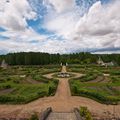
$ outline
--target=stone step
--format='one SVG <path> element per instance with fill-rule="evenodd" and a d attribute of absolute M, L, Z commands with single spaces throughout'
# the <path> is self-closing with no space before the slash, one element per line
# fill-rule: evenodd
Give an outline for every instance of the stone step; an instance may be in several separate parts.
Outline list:
<path fill-rule="evenodd" d="M 74 112 L 67 113 L 57 112 L 54 112 L 50 113 L 50 114 L 46 120 L 77 120 L 76 116 Z"/>

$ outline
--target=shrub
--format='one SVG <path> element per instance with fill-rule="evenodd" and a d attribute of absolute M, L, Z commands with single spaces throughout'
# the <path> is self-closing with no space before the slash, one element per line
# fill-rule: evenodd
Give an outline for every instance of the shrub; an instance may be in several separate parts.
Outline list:
<path fill-rule="evenodd" d="M 0 95 L 0 103 L 21 103 L 25 101 L 25 97 L 21 96 L 17 96 L 7 95 Z"/>
<path fill-rule="evenodd" d="M 10 81 L 12 79 L 9 77 L 5 80 Z"/>
<path fill-rule="evenodd" d="M 37 113 L 35 113 L 31 116 L 30 120 L 39 120 Z"/>
<path fill-rule="evenodd" d="M 81 77 L 80 80 L 81 82 L 85 82 L 96 79 L 97 78 L 97 74 L 93 73 L 89 73 L 86 75 Z"/>
<path fill-rule="evenodd" d="M 83 118 L 85 116 L 87 111 L 87 107 L 80 107 L 80 114 Z"/>
<path fill-rule="evenodd" d="M 111 77 L 112 83 L 120 82 L 120 78 L 117 76 L 113 76 Z"/>
<path fill-rule="evenodd" d="M 47 92 L 45 91 L 39 91 L 38 93 L 39 97 L 42 97 L 47 96 Z"/>
<path fill-rule="evenodd" d="M 120 75 L 120 71 L 111 71 L 110 74 L 113 75 Z"/>
<path fill-rule="evenodd" d="M 73 92 L 77 94 L 78 94 L 78 88 L 75 86 L 73 86 Z"/>
<path fill-rule="evenodd" d="M 114 97 L 110 96 L 105 96 L 97 92 L 92 92 L 85 89 L 81 89 L 79 90 L 77 95 L 81 95 L 84 96 L 95 99 L 96 100 L 103 103 L 110 104 L 118 104 L 118 101 L 120 101 L 120 98 L 115 97 L 113 96 Z"/>
<path fill-rule="evenodd" d="M 50 95 L 54 95 L 56 91 L 57 87 L 56 85 L 51 85 L 53 86 L 49 86 L 48 91 L 48 97 Z"/>
<path fill-rule="evenodd" d="M 6 85 L 3 87 L 7 89 L 11 88 L 11 85 Z"/>
<path fill-rule="evenodd" d="M 93 120 L 91 114 L 87 108 L 88 107 L 80 107 L 80 115 L 86 119 L 84 120 Z"/>
<path fill-rule="evenodd" d="M 21 82 L 17 79 L 13 80 L 14 83 L 19 84 Z"/>
<path fill-rule="evenodd" d="M 49 79 L 44 77 L 41 75 L 32 75 L 32 77 L 34 80 L 46 83 L 49 83 Z"/>
<path fill-rule="evenodd" d="M 53 87 L 50 86 L 48 91 L 48 95 L 51 95 L 52 94 L 54 90 Z"/>

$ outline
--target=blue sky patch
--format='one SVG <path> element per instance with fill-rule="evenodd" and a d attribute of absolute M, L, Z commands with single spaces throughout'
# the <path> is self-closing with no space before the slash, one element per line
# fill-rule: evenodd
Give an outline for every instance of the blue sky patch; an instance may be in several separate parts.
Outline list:
<path fill-rule="evenodd" d="M 0 32 L 5 32 L 6 30 L 4 28 L 0 27 Z"/>
<path fill-rule="evenodd" d="M 5 36 L 0 35 L 0 39 L 1 41 L 6 40 L 8 40 L 10 38 Z"/>

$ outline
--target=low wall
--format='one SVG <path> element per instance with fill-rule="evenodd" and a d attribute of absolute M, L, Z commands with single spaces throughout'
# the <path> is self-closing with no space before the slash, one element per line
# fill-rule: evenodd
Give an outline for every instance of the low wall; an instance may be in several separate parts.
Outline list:
<path fill-rule="evenodd" d="M 47 108 L 44 112 L 42 112 L 39 118 L 39 120 L 46 120 L 46 119 L 51 112 L 52 112 L 52 108 L 51 107 Z"/>
<path fill-rule="evenodd" d="M 79 109 L 78 108 L 74 108 L 74 112 L 76 116 L 77 120 L 85 120 L 80 116 Z"/>

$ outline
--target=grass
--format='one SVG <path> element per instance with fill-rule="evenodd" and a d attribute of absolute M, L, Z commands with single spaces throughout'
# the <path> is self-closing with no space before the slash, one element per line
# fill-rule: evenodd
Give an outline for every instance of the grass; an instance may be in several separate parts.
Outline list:
<path fill-rule="evenodd" d="M 71 90 L 72 95 L 75 96 L 82 96 L 90 98 L 102 103 L 109 104 L 119 104 L 120 100 L 120 75 L 119 77 L 120 70 L 119 72 L 118 68 L 114 67 L 104 68 L 106 67 L 92 66 L 85 67 L 78 66 L 73 68 L 73 66 L 71 67 L 70 65 L 69 70 L 74 72 L 77 68 L 77 70 L 79 73 L 83 73 L 86 74 L 82 77 L 73 79 L 72 78 L 69 82 Z M 102 76 L 106 73 L 110 75 L 109 76 L 103 78 L 105 79 L 103 83 L 103 81 L 99 81 L 95 80 L 98 76 Z M 106 79 L 109 79 L 109 81 L 106 81 Z M 91 81 L 93 82 L 90 82 Z"/>
<path fill-rule="evenodd" d="M 53 69 L 53 66 L 49 68 L 49 66 L 13 66 L 15 67 L 11 67 L 5 70 L 6 69 L 0 69 L 0 103 L 3 104 L 3 103 L 10 104 L 21 104 L 30 102 L 41 97 L 54 95 L 57 88 L 58 82 L 58 80 L 54 79 L 49 79 L 42 76 L 43 75 L 48 73 L 53 72 L 59 71 L 59 67 L 57 66 L 56 65 Z"/>

